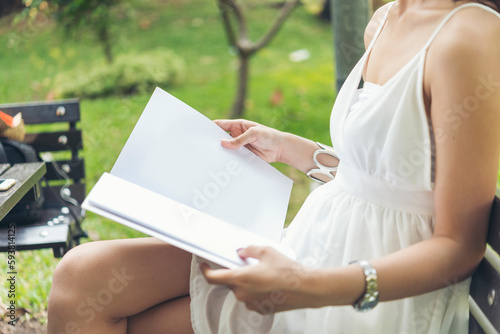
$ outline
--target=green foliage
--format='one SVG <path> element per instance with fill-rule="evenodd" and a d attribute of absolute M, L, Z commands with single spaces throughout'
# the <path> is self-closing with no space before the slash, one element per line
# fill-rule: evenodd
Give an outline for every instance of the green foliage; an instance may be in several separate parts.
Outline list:
<path fill-rule="evenodd" d="M 329 144 L 329 117 L 335 97 L 331 34 L 330 26 L 319 21 L 299 6 L 270 45 L 253 59 L 246 115 L 249 119 Z M 140 54 L 144 51 L 163 46 L 173 50 L 186 64 L 181 85 L 172 86 L 168 91 L 212 119 L 225 117 L 231 101 L 235 76 L 234 56 L 229 54 L 217 7 L 212 0 L 167 1 L 163 0 L 130 0 L 137 13 L 134 20 L 124 20 L 117 23 L 123 37 L 116 38 L 113 45 L 118 55 L 128 53 Z M 2 34 L 1 29 L 7 30 L 10 24 L 0 20 L 0 44 L 7 47 L 0 55 L 0 103 L 42 100 L 52 91 L 55 76 L 76 67 L 86 67 L 90 73 L 97 62 L 104 63 L 100 50 L 86 38 L 79 42 L 60 38 L 64 28 L 50 24 L 38 25 L 33 34 L 25 36 L 18 26 Z M 152 90 L 132 95 L 81 100 L 82 120 L 79 125 L 83 132 L 87 189 L 90 190 L 102 173 L 111 169 L 120 151 L 152 94 Z M 23 287 L 19 287 L 18 306 L 31 309 L 35 314 L 46 308 L 53 271 L 60 259 L 54 259 L 51 250 L 18 252 Z M 88 212 L 83 226 L 90 233 L 90 238 L 82 241 L 138 237 L 141 233 Z M 291 221 L 309 192 L 309 181 L 303 174 L 282 165 L 276 166 L 295 181 L 286 222 Z M 275 9 L 260 6 L 248 23 L 254 38 L 266 30 L 275 13 Z M 311 59 L 298 63 L 289 62 L 288 53 L 303 48 L 310 50 Z M 282 91 L 282 100 L 271 104 L 270 96 L 277 90 Z M 0 300 L 7 295 L 4 284 L 0 284 Z M 0 269 L 4 270 L 5 254 L 0 254 Z"/>
<path fill-rule="evenodd" d="M 325 143 L 329 142 L 329 115 L 334 98 L 332 49 L 329 25 L 323 24 L 307 13 L 299 6 L 270 45 L 256 56 L 252 64 L 252 74 L 247 102 L 247 118 L 284 130 L 290 131 Z M 138 0 L 129 4 L 135 9 L 134 20 L 117 21 L 117 28 L 122 34 L 115 37 L 113 46 L 118 60 L 123 54 L 140 55 L 146 51 L 160 47 L 168 47 L 185 62 L 181 84 L 169 87 L 160 86 L 212 119 L 226 117 L 231 101 L 235 76 L 235 57 L 228 52 L 226 37 L 223 31 L 215 1 L 199 0 L 180 1 Z M 77 41 L 63 38 L 63 27 L 50 21 L 35 26 L 30 35 L 23 34 L 23 26 L 17 26 L 0 35 L 0 42 L 7 50 L 0 55 L 0 71 L 3 79 L 0 83 L 0 103 L 42 100 L 53 94 L 55 78 L 76 68 L 87 69 L 86 76 L 97 66 L 106 63 L 98 47 L 87 38 Z M 87 190 L 90 190 L 102 173 L 110 170 L 153 91 L 142 93 L 81 100 L 82 120 L 79 125 L 83 132 Z M 54 259 L 51 250 L 18 252 L 23 286 L 19 291 L 18 306 L 30 309 L 36 314 L 45 310 L 54 269 L 60 259 Z M 141 233 L 88 212 L 83 225 L 91 237 L 82 242 L 97 240 L 139 237 Z M 278 164 L 277 167 L 295 180 L 287 223 L 295 215 L 309 190 L 309 183 L 306 177 L 292 169 Z M 260 6 L 248 22 L 252 33 L 257 36 L 267 29 L 276 12 L 274 7 Z M 307 47 L 311 54 L 310 60 L 294 63 L 287 58 L 290 52 Z M 270 104 L 270 96 L 277 89 L 282 90 L 283 100 Z M 10 27 L 8 22 L 0 20 L 0 29 Z M 0 287 L 0 300 L 6 295 L 3 283 Z M 0 264 L 5 262 L 4 254 L 0 254 Z M 72 80 L 81 80 L 75 76 Z"/>
<path fill-rule="evenodd" d="M 98 41 L 101 45 L 106 56 L 108 63 L 113 62 L 113 56 L 111 48 L 111 27 L 113 23 L 114 14 L 111 10 L 122 1 L 120 0 L 23 0 L 25 4 L 26 8 L 20 18 L 25 18 L 36 19 L 37 15 L 54 15 L 59 23 L 67 34 L 71 33 L 79 35 L 83 32 L 84 33 L 90 32 L 92 36 L 96 37 Z"/>
<path fill-rule="evenodd" d="M 184 61 L 172 51 L 165 49 L 156 50 L 139 53 L 130 53 L 118 56 L 115 62 L 110 65 L 100 63 L 91 65 L 89 70 L 88 65 L 83 68 L 68 71 L 57 76 L 54 92 L 56 97 L 94 98 L 112 95 L 126 95 L 134 93 L 143 93 L 150 92 L 157 86 L 169 88 L 181 81 L 184 67 Z"/>
<path fill-rule="evenodd" d="M 301 0 L 302 3 L 308 12 L 309 12 L 316 15 L 318 14 L 324 9 L 326 1 L 331 1 L 329 0 Z"/>
<path fill-rule="evenodd" d="M 87 28 L 94 29 L 99 29 L 109 24 L 110 20 L 110 9 L 121 2 L 119 0 L 23 0 L 26 7 L 24 13 L 32 17 L 39 12 L 44 12 L 54 14 L 57 19 L 63 26 L 66 32 L 78 30 L 83 25 L 87 25 Z"/>

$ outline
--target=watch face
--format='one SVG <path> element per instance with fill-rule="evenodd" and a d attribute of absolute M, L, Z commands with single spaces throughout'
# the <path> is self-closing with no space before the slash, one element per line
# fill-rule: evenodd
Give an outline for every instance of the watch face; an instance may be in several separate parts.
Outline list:
<path fill-rule="evenodd" d="M 379 298 L 377 279 L 377 275 L 375 270 L 368 261 L 362 261 L 358 264 L 363 268 L 363 270 L 365 277 L 366 291 L 364 295 L 354 304 L 355 309 L 359 311 L 364 312 L 372 309 L 378 304 Z"/>

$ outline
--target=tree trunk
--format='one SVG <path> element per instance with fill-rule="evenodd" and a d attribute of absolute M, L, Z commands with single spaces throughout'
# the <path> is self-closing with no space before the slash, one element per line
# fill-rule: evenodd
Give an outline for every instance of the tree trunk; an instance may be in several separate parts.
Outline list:
<path fill-rule="evenodd" d="M 352 69 L 364 52 L 364 31 L 371 15 L 371 0 L 330 0 L 331 4 L 335 50 L 335 60 L 336 72 L 337 90 L 339 90 Z"/>
<path fill-rule="evenodd" d="M 113 62 L 113 58 L 111 42 L 110 37 L 109 30 L 107 26 L 104 26 L 100 29 L 99 34 L 99 40 L 103 49 L 106 59 L 107 63 L 110 64 Z"/>
<path fill-rule="evenodd" d="M 238 58 L 239 60 L 238 81 L 238 85 L 233 105 L 231 111 L 230 118 L 241 118 L 243 114 L 245 102 L 247 94 L 248 86 L 248 78 L 249 64 L 250 56 L 240 53 Z"/>
<path fill-rule="evenodd" d="M 220 10 L 224 26 L 230 45 L 238 50 L 239 69 L 238 74 L 238 85 L 230 116 L 232 118 L 239 118 L 243 115 L 248 83 L 248 73 L 249 61 L 252 55 L 267 45 L 277 33 L 290 13 L 300 0 L 288 0 L 284 2 L 278 14 L 266 32 L 255 42 L 251 41 L 248 36 L 248 30 L 244 6 L 237 0 L 218 0 L 219 10 Z M 233 27 L 231 16 L 233 17 L 237 27 Z"/>
<path fill-rule="evenodd" d="M 373 9 L 374 11 L 376 10 L 387 3 L 387 1 L 385 0 L 374 0 L 372 1 L 373 5 Z"/>

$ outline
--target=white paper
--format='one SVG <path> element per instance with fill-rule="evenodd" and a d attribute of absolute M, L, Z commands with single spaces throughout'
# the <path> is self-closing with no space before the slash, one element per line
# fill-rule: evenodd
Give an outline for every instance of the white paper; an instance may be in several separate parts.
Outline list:
<path fill-rule="evenodd" d="M 233 268 L 248 264 L 237 255 L 237 249 L 251 245 L 271 246 L 290 258 L 294 257 L 293 252 L 281 245 L 259 235 L 232 225 L 214 217 L 107 173 L 104 173 L 85 201 L 85 208 L 130 227 L 168 242 L 183 249 L 229 268 Z"/>
<path fill-rule="evenodd" d="M 271 246 L 289 257 L 293 258 L 293 251 L 279 244 L 292 185 L 292 181 L 245 148 L 230 150 L 223 148 L 220 142 L 222 138 L 231 138 L 228 134 L 206 117 L 157 87 L 110 173 L 104 173 L 82 204 L 83 208 L 170 243 L 178 247 L 227 267 L 232 268 L 247 264 L 237 254 L 236 250 L 249 245 Z"/>
<path fill-rule="evenodd" d="M 220 142 L 222 138 L 231 138 L 228 134 L 206 117 L 161 89 L 157 88 L 146 107 L 112 169 L 111 174 L 237 226 L 275 241 L 279 241 L 285 218 L 292 185 L 291 180 L 247 149 L 230 150 L 222 147 Z"/>

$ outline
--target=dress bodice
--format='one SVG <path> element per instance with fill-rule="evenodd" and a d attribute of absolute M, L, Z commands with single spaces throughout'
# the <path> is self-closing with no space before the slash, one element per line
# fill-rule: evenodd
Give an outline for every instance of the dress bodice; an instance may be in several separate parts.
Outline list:
<path fill-rule="evenodd" d="M 423 48 L 391 78 L 381 86 L 366 82 L 362 89 L 358 89 L 370 53 L 387 20 L 387 14 L 366 51 L 342 86 L 333 109 L 330 126 L 333 146 L 341 160 L 337 178 L 358 195 L 362 195 L 382 204 L 401 209 L 409 209 L 412 205 L 420 213 L 433 213 L 433 158 L 434 146 L 433 132 L 424 107 L 423 84 L 424 68 L 427 50 L 440 30 L 457 11 L 467 7 L 478 6 L 497 15 L 491 8 L 478 4 L 466 4 L 458 7 L 448 14 L 435 30 Z M 391 203 L 385 203 L 383 193 L 398 192 L 398 196 L 391 196 Z"/>

